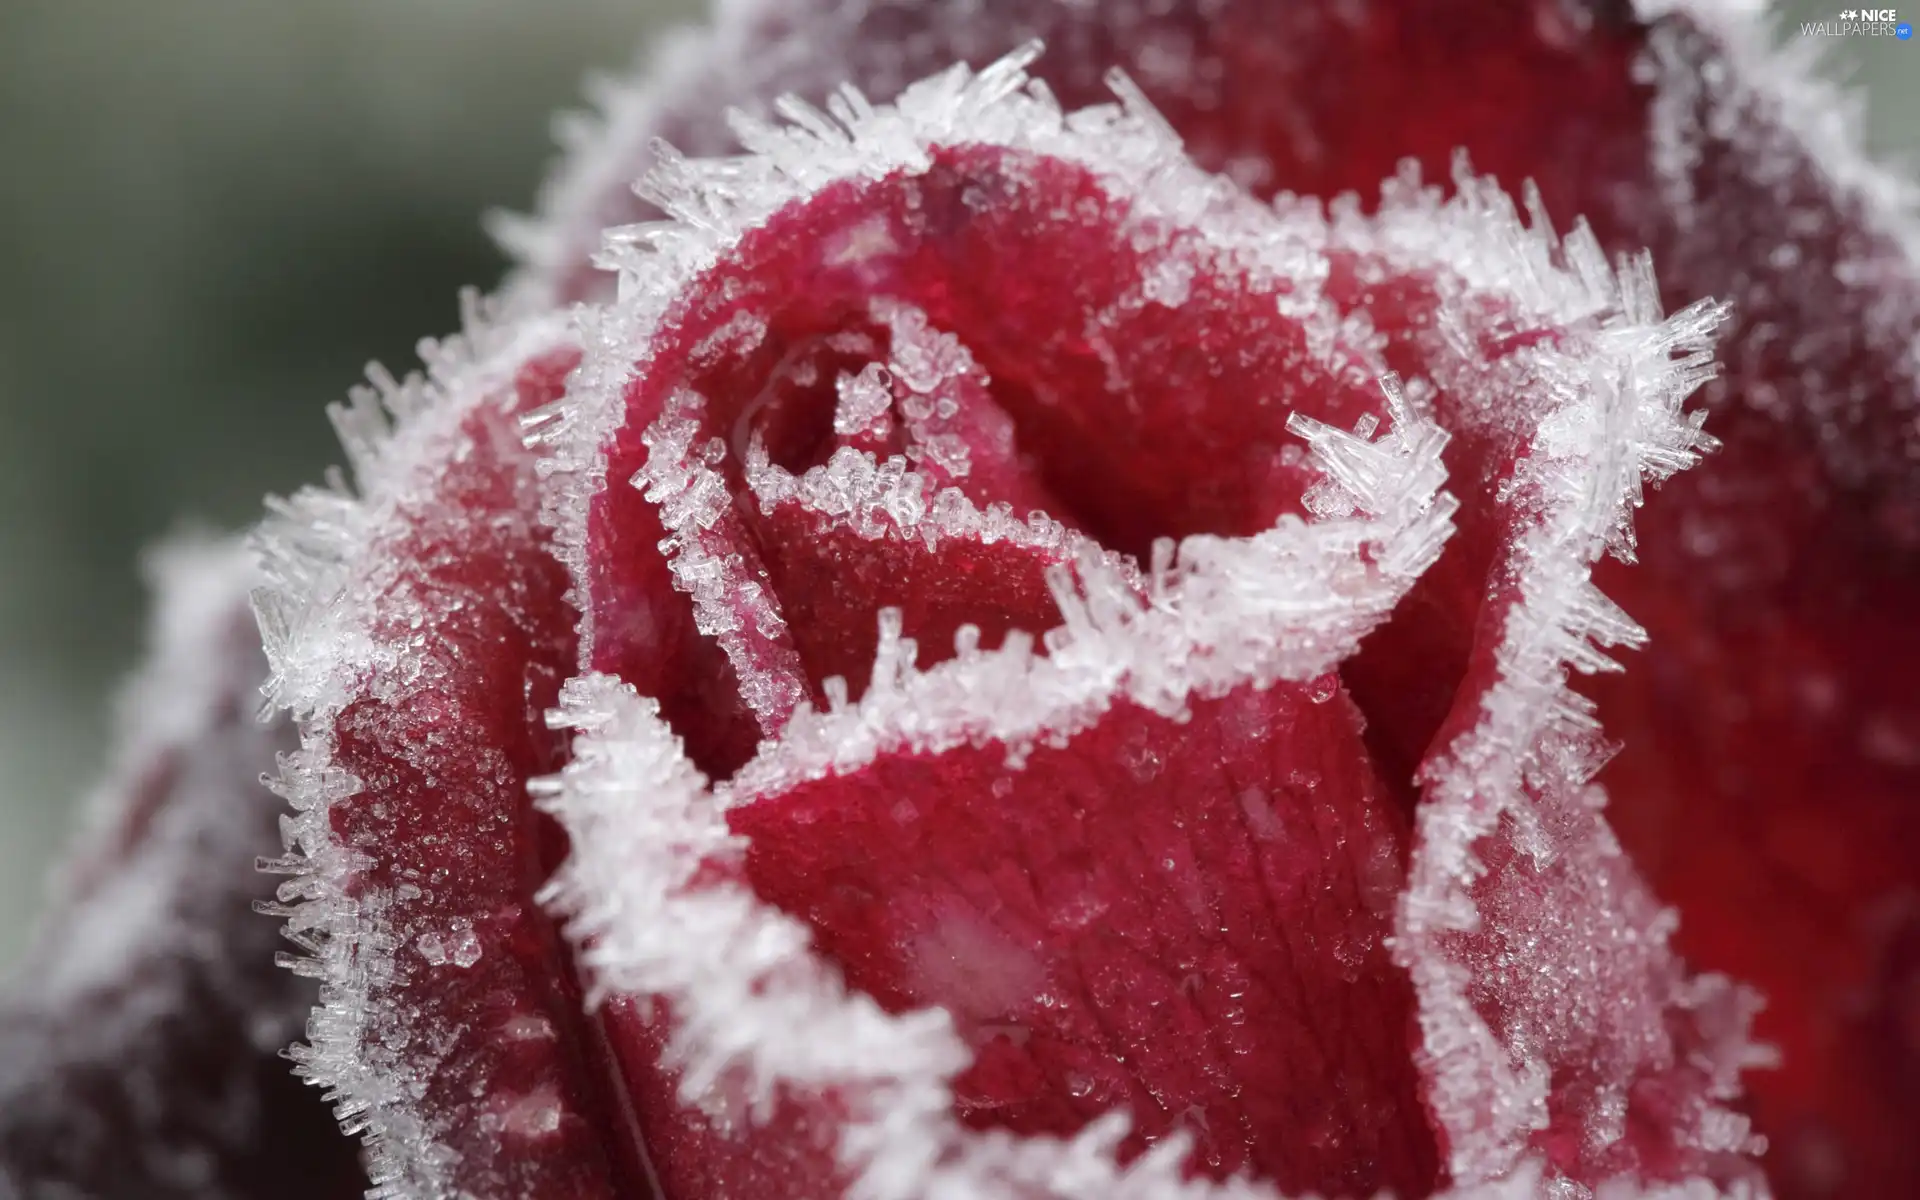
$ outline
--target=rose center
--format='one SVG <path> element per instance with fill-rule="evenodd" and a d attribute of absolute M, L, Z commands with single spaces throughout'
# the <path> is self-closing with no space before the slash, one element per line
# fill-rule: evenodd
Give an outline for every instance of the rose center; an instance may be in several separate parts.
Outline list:
<path fill-rule="evenodd" d="M 1247 537 L 1298 511 L 1316 475 L 1284 424 L 1298 410 L 1347 429 L 1380 412 L 1374 366 L 1314 321 L 1319 257 L 1303 246 L 1297 262 L 1276 270 L 1271 212 L 1249 201 L 1222 201 L 1215 228 L 1195 230 L 1139 201 L 1110 195 L 1095 172 L 1070 161 L 992 146 L 942 148 L 925 171 L 834 183 L 748 232 L 672 303 L 647 367 L 627 386 L 627 426 L 609 457 L 610 480 L 633 479 L 640 490 L 613 487 L 590 531 L 592 665 L 657 695 L 709 777 L 726 778 L 760 738 L 779 733 L 798 704 L 861 696 L 874 658 L 878 612 L 898 608 L 922 669 L 951 657 L 956 643 L 994 648 L 1016 629 L 1036 637 L 1060 623 L 1047 572 L 1090 555 L 1135 578 L 1157 541 L 1199 533 Z M 658 611 L 659 542 L 664 540 L 675 587 L 695 598 L 695 630 Z"/>

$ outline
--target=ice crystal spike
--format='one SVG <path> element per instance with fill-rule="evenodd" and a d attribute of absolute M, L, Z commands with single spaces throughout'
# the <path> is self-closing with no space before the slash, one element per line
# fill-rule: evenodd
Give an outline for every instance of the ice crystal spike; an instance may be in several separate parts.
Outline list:
<path fill-rule="evenodd" d="M 271 881 L 248 870 L 252 857 L 272 849 L 275 800 L 257 781 L 291 739 L 289 726 L 253 723 L 253 693 L 265 671 L 247 613 L 247 594 L 257 575 L 238 543 L 184 538 L 160 548 L 150 561 L 158 601 L 148 664 L 121 696 L 114 764 L 93 802 L 89 829 L 29 956 L 0 998 L 0 1195 L 239 1199 L 273 1195 L 343 1200 L 363 1185 L 350 1143 L 337 1137 L 320 1102 L 288 1076 L 278 1052 L 297 1032 L 313 996 L 310 985 L 272 966 L 272 928 L 247 910 L 272 894 Z"/>
<path fill-rule="evenodd" d="M 1637 668 L 1583 687 L 1624 749 L 1608 772 L 1615 827 L 1666 901 L 1680 906 L 1680 941 L 1699 962 L 1754 979 L 1774 998 L 1758 1028 L 1785 1052 L 1785 1069 L 1756 1077 L 1753 1106 L 1776 1183 L 1788 1196 L 1899 1193 L 1920 1187 L 1914 1056 L 1893 1030 L 1912 969 L 1910 905 L 1920 841 L 1908 799 L 1920 785 L 1910 678 L 1920 654 L 1912 613 L 1919 479 L 1913 468 L 1919 301 L 1912 183 L 1865 160 L 1846 98 L 1815 79 L 1807 48 L 1774 51 L 1759 6 L 1727 0 L 1452 0 L 1414 5 L 987 1 L 874 6 L 820 1 L 726 5 L 702 44 L 720 69 L 679 47 L 671 70 L 606 93 L 601 133 L 575 147 L 547 190 L 518 285 L 528 294 L 579 297 L 610 287 L 585 266 L 601 225 L 636 211 L 618 181 L 645 168 L 645 131 L 704 154 L 730 149 L 727 131 L 706 107 L 717 93 L 754 113 L 782 90 L 820 98 L 847 78 L 881 98 L 954 57 L 981 62 L 1038 34 L 1054 47 L 1033 69 L 1068 106 L 1104 99 L 1103 77 L 1117 64 L 1179 134 L 1195 158 L 1263 195 L 1367 196 L 1409 156 L 1439 179 L 1459 146 L 1508 188 L 1532 180 L 1543 209 L 1593 223 L 1569 248 L 1576 276 L 1595 277 L 1610 259 L 1651 247 L 1664 288 L 1652 290 L 1638 267 L 1622 279 L 1629 312 L 1716 296 L 1733 306 L 1701 414 L 1726 451 L 1645 501 L 1636 571 L 1600 564 L 1601 586 L 1652 635 Z M 1639 452 L 1656 477 L 1686 463 L 1655 442 Z M 1437 727 L 1450 691 L 1432 684 L 1422 728 Z M 1541 328 L 1487 330 L 1494 342 L 1542 338 Z M 1616 555 L 1634 550 L 1623 520 L 1606 533 Z M 1762 910 L 1772 936 L 1744 935 Z M 1564 696 L 1553 707 L 1571 719 L 1583 706 Z M 1782 863 L 1803 851 L 1825 865 Z M 1400 748 L 1409 767 L 1425 747 Z"/>

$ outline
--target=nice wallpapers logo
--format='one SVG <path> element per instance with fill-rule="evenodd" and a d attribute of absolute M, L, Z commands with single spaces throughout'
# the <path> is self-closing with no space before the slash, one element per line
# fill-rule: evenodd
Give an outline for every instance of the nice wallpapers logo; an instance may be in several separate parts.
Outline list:
<path fill-rule="evenodd" d="M 1836 19 L 1828 21 L 1801 22 L 1800 36 L 1829 37 L 1893 37 L 1903 41 L 1911 40 L 1913 30 L 1911 23 L 1900 20 L 1896 9 L 1883 8 L 1879 9 L 1848 9 L 1840 11 Z"/>

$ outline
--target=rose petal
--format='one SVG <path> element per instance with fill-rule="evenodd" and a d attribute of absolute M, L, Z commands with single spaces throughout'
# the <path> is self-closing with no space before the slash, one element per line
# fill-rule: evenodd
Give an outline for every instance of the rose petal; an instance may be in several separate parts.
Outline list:
<path fill-rule="evenodd" d="M 1655 86 L 1644 132 L 1645 184 L 1620 202 L 1619 226 L 1653 241 L 1669 282 L 1714 287 L 1734 301 L 1739 326 L 1725 353 L 1726 375 L 1708 394 L 1711 427 L 1726 445 L 1708 471 L 1668 489 L 1647 507 L 1639 569 L 1605 582 L 1653 635 L 1645 663 L 1593 693 L 1626 749 L 1606 775 L 1622 840 L 1683 918 L 1677 943 L 1697 962 L 1750 979 L 1769 999 L 1755 1032 L 1781 1050 L 1782 1069 L 1755 1077 L 1752 1101 L 1778 1191 L 1789 1197 L 1904 1194 L 1920 1188 L 1920 1036 L 1914 1023 L 1920 895 L 1920 756 L 1914 753 L 1920 708 L 1910 681 L 1920 665 L 1920 473 L 1919 238 L 1912 220 L 1911 186 L 1864 161 L 1849 108 L 1796 57 L 1773 55 L 1746 22 L 1703 4 L 1653 30 L 1646 55 Z"/>
<path fill-rule="evenodd" d="M 1412 995 L 1381 944 L 1403 873 L 1404 824 L 1360 746 L 1358 714 L 1329 679 L 1194 702 L 1180 722 L 1123 702 L 1059 748 L 1036 746 L 1016 768 L 998 743 L 920 756 L 904 746 L 855 773 L 816 780 L 730 810 L 730 827 L 750 839 L 743 865 L 757 894 L 811 924 L 817 948 L 890 1011 L 942 1005 L 975 1057 L 954 1083 L 956 1111 L 970 1126 L 1070 1135 L 1111 1109 L 1135 1114 L 1125 1157 L 1180 1131 L 1194 1143 L 1189 1168 L 1219 1178 L 1244 1170 L 1286 1188 L 1346 1195 L 1428 1193 L 1437 1167 L 1410 1055 Z"/>
<path fill-rule="evenodd" d="M 568 684 L 564 723 L 587 730 L 566 773 L 544 788 L 578 848 L 553 886 L 598 989 L 666 1000 L 652 1020 L 616 1002 L 606 1017 L 624 1057 L 657 1169 L 673 1194 L 746 1189 L 779 1177 L 790 1194 L 832 1196 L 857 1183 L 874 1195 L 909 1197 L 956 1187 L 963 1194 L 1202 1196 L 1214 1191 L 1180 1184 L 1182 1143 L 1120 1171 L 1113 1158 L 1122 1128 L 1103 1118 L 1068 1144 L 1037 1136 L 1011 1142 L 970 1133 L 953 1120 L 945 1080 L 967 1061 L 944 1010 L 889 1016 L 814 956 L 799 925 L 756 897 L 721 809 L 650 702 L 609 678 L 595 677 Z M 857 707 L 797 715 L 780 737 L 731 781 L 730 796 L 776 795 L 872 770 L 914 769 L 913 751 L 989 768 L 1011 748 L 1070 763 L 1033 745 L 1036 738 L 1111 737 L 1120 723 L 1162 720 L 1197 683 L 1253 704 L 1300 704 L 1297 691 L 1255 701 L 1233 687 L 1272 685 L 1267 670 L 1310 677 L 1352 648 L 1353 601 L 1326 604 L 1328 595 L 1388 588 L 1380 614 L 1411 579 L 1376 574 L 1431 540 L 1432 495 L 1386 506 L 1376 521 L 1286 522 L 1254 546 L 1197 544 L 1179 581 L 1161 579 L 1152 609 L 1134 607 L 1124 578 L 1089 565 L 1085 597 L 1066 597 L 1066 622 L 1043 659 L 1019 640 L 994 653 L 973 651 L 920 674 L 896 616 L 887 623 L 869 691 Z M 1321 441 L 1388 489 L 1354 496 L 1364 511 L 1401 487 L 1433 484 L 1431 427 L 1409 424 L 1371 458 L 1329 436 Z M 1354 851 L 1367 871 L 1333 865 L 1350 897 L 1397 877 L 1387 815 L 1355 796 Z M 1331 988 L 1367 961 L 1364 904 L 1332 947 Z M 1267 730 L 1243 712 L 1214 726 L 1255 763 Z M 1392 1078 L 1396 1034 L 1379 1060 L 1366 1057 L 1379 1043 L 1360 1038 L 1352 1049 Z M 1212 797 L 1248 821 L 1245 788 L 1223 793 L 1214 774 Z M 913 793 L 929 809 L 967 797 L 964 788 L 949 795 Z M 1272 816 L 1270 800 L 1252 796 L 1253 811 Z M 1221 1194 L 1258 1194 L 1231 1184 Z"/>
<path fill-rule="evenodd" d="M 1372 312 L 1389 342 L 1388 361 L 1433 380 L 1436 413 L 1453 431 L 1450 480 L 1480 502 L 1462 507 L 1462 534 L 1423 585 L 1437 585 L 1386 628 L 1354 665 L 1355 690 L 1394 757 L 1422 753 L 1420 831 L 1396 944 L 1421 996 L 1434 1109 L 1448 1131 L 1455 1180 L 1499 1178 L 1530 1148 L 1566 1178 L 1592 1186 L 1623 1177 L 1705 1178 L 1736 1189 L 1752 1181 L 1745 1122 L 1726 1107 L 1754 1053 L 1743 1036 L 1749 1001 L 1721 980 L 1689 977 L 1665 945 L 1670 921 L 1613 840 L 1588 781 L 1608 752 L 1587 705 L 1565 687 L 1570 673 L 1615 669 L 1601 649 L 1642 635 L 1589 581 L 1592 561 L 1631 546 L 1628 518 L 1644 487 L 1690 461 L 1706 443 L 1679 406 L 1711 372 L 1707 339 L 1722 309 L 1701 303 L 1663 322 L 1645 261 L 1610 270 L 1584 227 L 1556 249 L 1538 211 L 1527 234 L 1498 190 L 1461 173 L 1453 202 L 1398 184 L 1386 190 L 1375 218 L 1345 213 L 1336 236 L 1354 260 L 1332 289 Z M 1411 658 L 1425 678 L 1463 654 L 1451 707 L 1437 723 L 1430 702 L 1397 689 Z M 1485 597 L 1469 625 L 1435 618 L 1474 577 Z M 1530 427 L 1514 424 L 1516 398 L 1537 395 Z"/>
<path fill-rule="evenodd" d="M 775 593 L 796 635 L 809 678 L 817 688 L 834 676 L 848 684 L 854 699 L 864 692 L 876 647 L 876 619 L 882 607 L 897 607 L 921 648 L 920 665 L 931 667 L 960 636 L 989 648 L 1000 646 L 1011 631 L 1049 628 L 1059 623 L 1059 611 L 1048 588 L 1048 568 L 1071 561 L 1058 529 L 1042 529 L 1029 541 L 1026 527 L 1015 524 L 1013 537 L 969 537 L 957 531 L 953 512 L 922 540 L 896 526 L 885 526 L 879 536 L 864 536 L 798 498 L 776 505 L 759 524 Z"/>
<path fill-rule="evenodd" d="M 514 418 L 553 397 L 578 354 L 557 319 L 494 327 L 476 313 L 466 338 L 428 349 L 431 377 L 367 390 L 338 418 L 364 497 L 337 488 L 299 493 L 261 536 L 274 588 L 260 599 L 276 700 L 297 716 L 302 748 L 284 760 L 279 784 L 297 811 L 287 827 L 288 933 L 313 953 L 295 968 L 322 980 L 322 1001 L 294 1058 L 306 1078 L 327 1088 L 347 1131 L 364 1133 L 374 1185 L 391 1195 L 630 1195 L 645 1187 L 619 1094 L 608 1087 L 591 1029 L 584 1029 L 565 949 L 531 896 L 565 846 L 527 805 L 526 778 L 556 765 L 558 748 L 539 725 L 575 655 L 563 576 L 534 520 L 536 473 Z M 381 405 L 399 422 L 389 433 Z"/>
<path fill-rule="evenodd" d="M 256 723 L 254 688 L 266 674 L 247 608 L 247 592 L 258 581 L 250 557 L 238 544 L 186 541 L 165 546 L 151 563 L 158 593 L 151 661 L 122 696 L 115 767 L 96 801 L 95 826 L 66 880 L 61 899 L 0 1006 L 0 1194 L 142 1198 L 253 1198 L 267 1195 L 342 1200 L 365 1189 L 351 1143 L 339 1137 L 317 1097 L 297 1084 L 279 1055 L 313 1000 L 311 985 L 272 967 L 272 927 L 252 914 L 248 902 L 271 894 L 266 880 L 250 870 L 252 855 L 272 849 L 274 801 L 256 779 L 292 741 L 289 725 Z"/>

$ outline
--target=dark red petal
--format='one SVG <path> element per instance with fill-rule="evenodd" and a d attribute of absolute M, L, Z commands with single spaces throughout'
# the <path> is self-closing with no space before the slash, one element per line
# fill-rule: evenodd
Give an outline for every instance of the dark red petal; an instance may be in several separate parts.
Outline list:
<path fill-rule="evenodd" d="M 347 1130 L 366 1133 L 373 1182 L 403 1194 L 626 1196 L 645 1192 L 619 1096 L 607 1086 L 562 943 L 532 897 L 565 849 L 559 833 L 529 808 L 526 779 L 557 764 L 560 748 L 541 722 L 575 656 L 565 578 L 537 525 L 534 458 L 522 448 L 516 416 L 553 398 L 578 355 L 555 321 L 481 330 L 435 354 L 434 378 L 367 392 L 341 425 L 367 495 L 358 501 L 336 491 L 301 493 L 263 537 L 277 590 L 261 602 L 276 697 L 299 717 L 303 747 L 284 762 L 280 785 L 299 813 L 288 825 L 288 934 L 314 955 L 295 969 L 322 979 L 322 1002 L 295 1057 L 307 1078 L 328 1088 Z M 390 435 L 376 405 L 384 402 L 400 422 Z"/>
<path fill-rule="evenodd" d="M 315 998 L 310 984 L 272 966 L 274 931 L 249 905 L 270 895 L 270 883 L 251 869 L 253 856 L 274 850 L 274 800 L 256 780 L 293 741 L 290 724 L 256 721 L 257 688 L 266 673 L 248 608 L 248 590 L 258 581 L 249 554 L 232 543 L 166 546 L 156 561 L 159 593 L 151 663 L 125 694 L 116 765 L 97 802 L 96 826 L 67 878 L 63 896 L 0 1006 L 0 1195 L 82 1195 L 109 1200 L 266 1200 L 277 1197 L 347 1200 L 365 1189 L 353 1142 L 337 1132 L 317 1094 L 301 1086 L 280 1054 Z"/>
<path fill-rule="evenodd" d="M 1282 191 L 1326 197 L 1350 190 L 1370 195 L 1410 155 L 1438 175 L 1460 145 L 1510 189 L 1536 178 L 1556 213 L 1593 212 L 1597 193 L 1640 165 L 1618 136 L 1643 124 L 1645 96 L 1629 76 L 1641 39 L 1625 3 L 1612 0 L 1445 0 L 1361 9 L 1335 0 L 1279 5 L 1263 0 L 931 0 L 909 4 L 854 4 L 839 0 L 764 0 L 728 6 L 694 45 L 678 44 L 629 82 L 597 94 L 599 129 L 583 122 L 568 137 L 570 154 L 547 183 L 538 219 L 508 223 L 501 233 L 527 265 L 517 284 L 545 300 L 609 295 L 613 277 L 590 266 L 604 228 L 658 214 L 626 186 L 653 165 L 655 138 L 693 155 L 717 155 L 738 150 L 724 113 L 730 103 L 760 114 L 786 91 L 818 104 L 843 81 L 883 99 L 954 60 L 982 65 L 1037 37 L 1049 47 L 1038 70 L 1068 109 L 1108 100 L 1107 72 L 1124 68 L 1178 131 L 1195 160 L 1266 197 Z"/>
<path fill-rule="evenodd" d="M 1405 825 L 1360 747 L 1358 714 L 1329 680 L 1198 701 L 1180 724 L 1124 701 L 1061 748 L 1037 747 L 1016 770 L 999 744 L 935 754 L 889 753 L 858 772 L 819 780 L 732 810 L 731 827 L 751 839 L 745 867 L 758 894 L 806 920 L 849 980 L 894 1012 L 938 1004 L 951 1014 L 975 1061 L 953 1084 L 959 1117 L 975 1127 L 1069 1135 L 1110 1109 L 1134 1114 L 1128 1153 L 1182 1131 L 1195 1143 L 1190 1169 L 1221 1178 L 1244 1170 L 1293 1192 L 1426 1194 L 1437 1166 L 1413 1071 L 1411 992 L 1381 945 L 1404 869 Z"/>
<path fill-rule="evenodd" d="M 930 666 L 947 656 L 963 626 L 971 626 L 975 644 L 991 649 L 1000 645 L 1011 630 L 1045 630 L 1059 624 L 1059 611 L 1048 589 L 1047 568 L 1069 562 L 1066 546 L 936 535 L 932 546 L 895 526 L 885 526 L 878 536 L 866 536 L 801 501 L 780 503 L 758 523 L 776 596 L 795 637 L 810 680 L 817 688 L 828 678 L 840 677 L 855 700 L 865 689 L 877 642 L 877 619 L 882 608 L 898 608 L 920 649 L 919 665 Z"/>

